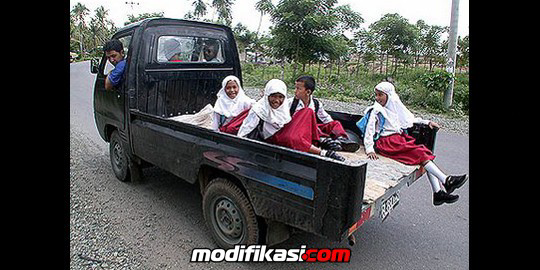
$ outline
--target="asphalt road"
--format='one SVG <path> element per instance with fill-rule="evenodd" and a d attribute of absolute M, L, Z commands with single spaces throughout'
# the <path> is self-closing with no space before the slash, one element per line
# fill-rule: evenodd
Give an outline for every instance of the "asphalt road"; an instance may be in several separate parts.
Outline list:
<path fill-rule="evenodd" d="M 192 248 L 216 247 L 204 222 L 201 207 L 202 198 L 197 185 L 192 185 L 156 167 L 144 169 L 145 182 L 136 184 L 119 182 L 115 177 L 109 163 L 108 145 L 99 136 L 94 123 L 92 104 L 92 92 L 95 75 L 89 73 L 89 62 L 70 63 L 70 269 L 205 269 L 212 268 L 237 269 L 288 268 L 303 269 L 314 268 L 310 263 L 299 263 L 189 263 Z M 469 269 L 469 182 L 454 193 L 461 195 L 459 201 L 451 205 L 433 206 L 431 188 L 424 176 L 410 187 L 402 190 L 400 204 L 382 224 L 378 219 L 369 220 L 356 232 L 357 244 L 351 248 L 351 263 L 318 263 L 320 267 L 366 269 Z M 447 173 L 469 173 L 469 137 L 445 132 L 443 128 L 438 133 L 435 152 L 437 164 Z M 325 248 L 349 247 L 346 242 L 335 243 L 307 233 L 299 233 L 273 248 L 297 248 L 301 246 Z"/>

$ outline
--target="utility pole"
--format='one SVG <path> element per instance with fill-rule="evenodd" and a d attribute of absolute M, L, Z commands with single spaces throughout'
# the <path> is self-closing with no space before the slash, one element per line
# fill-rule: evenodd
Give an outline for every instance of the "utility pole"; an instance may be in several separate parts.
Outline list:
<path fill-rule="evenodd" d="M 453 92 L 454 84 L 454 80 L 456 60 L 457 40 L 458 19 L 459 9 L 459 0 L 452 0 L 452 4 L 451 17 L 449 37 L 448 46 L 448 55 L 447 59 L 446 70 L 453 75 L 449 86 L 444 94 L 444 106 L 447 110 L 452 104 Z"/>

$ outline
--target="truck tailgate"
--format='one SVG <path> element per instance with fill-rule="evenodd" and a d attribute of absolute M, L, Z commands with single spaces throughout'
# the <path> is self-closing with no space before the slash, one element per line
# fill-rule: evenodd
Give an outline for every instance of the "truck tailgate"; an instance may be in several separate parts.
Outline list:
<path fill-rule="evenodd" d="M 353 153 L 340 152 L 350 163 L 361 162 L 367 162 L 366 179 L 365 183 L 361 218 L 354 224 L 353 224 L 347 233 L 350 235 L 367 220 L 375 215 L 384 221 L 390 212 L 399 202 L 399 190 L 406 185 L 409 186 L 424 174 L 423 167 L 416 165 L 412 166 L 406 165 L 380 155 L 378 160 L 369 160 L 366 155 L 362 145 L 357 152 Z"/>

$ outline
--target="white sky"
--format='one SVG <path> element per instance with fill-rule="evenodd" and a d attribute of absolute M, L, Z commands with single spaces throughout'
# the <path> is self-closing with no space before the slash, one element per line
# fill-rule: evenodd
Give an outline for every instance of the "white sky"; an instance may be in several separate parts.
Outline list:
<path fill-rule="evenodd" d="M 350 4 L 352 10 L 359 12 L 365 21 L 362 27 L 367 29 L 370 24 L 380 19 L 385 13 L 397 13 L 407 19 L 414 25 L 420 19 L 431 25 L 450 26 L 452 0 L 339 0 L 338 5 Z M 187 12 L 193 10 L 192 4 L 194 0 L 70 0 L 70 10 L 78 3 L 84 4 L 90 11 L 90 16 L 94 16 L 94 11 L 97 7 L 102 6 L 109 10 L 109 17 L 117 27 L 122 27 L 127 19 L 128 14 L 137 15 L 141 13 L 164 12 L 165 17 L 182 19 Z M 256 31 L 259 22 L 260 14 L 254 7 L 257 0 L 235 0 L 233 7 L 233 26 L 240 22 L 252 31 Z M 469 34 L 469 0 L 459 0 L 458 35 L 463 37 Z M 269 15 L 264 15 L 261 27 L 261 32 L 267 32 L 271 24 Z M 140 4 L 131 6 L 125 2 L 134 2 Z M 207 17 L 211 18 L 213 12 L 211 9 Z M 275 5 L 280 0 L 272 0 Z"/>

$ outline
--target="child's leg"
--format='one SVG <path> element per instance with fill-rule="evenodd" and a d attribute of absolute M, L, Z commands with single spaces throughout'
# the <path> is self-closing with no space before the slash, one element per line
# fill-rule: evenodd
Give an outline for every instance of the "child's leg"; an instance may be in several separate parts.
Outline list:
<path fill-rule="evenodd" d="M 444 185 L 445 181 L 446 183 L 447 175 L 442 172 L 436 165 L 433 161 L 428 161 L 423 164 L 423 165 L 426 170 L 429 173 L 427 174 L 431 174 L 440 180 Z"/>
<path fill-rule="evenodd" d="M 432 174 L 428 172 L 427 175 L 428 178 L 432 188 L 434 194 L 440 191 L 441 189 L 440 184 L 438 178 L 433 175 Z"/>

